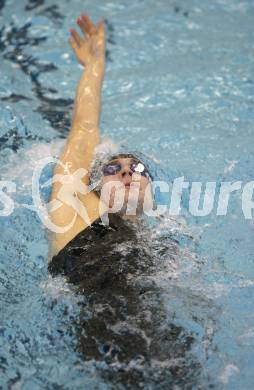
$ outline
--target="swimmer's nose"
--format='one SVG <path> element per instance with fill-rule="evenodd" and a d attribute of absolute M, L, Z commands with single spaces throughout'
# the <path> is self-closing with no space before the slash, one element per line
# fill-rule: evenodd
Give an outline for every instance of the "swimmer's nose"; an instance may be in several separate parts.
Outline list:
<path fill-rule="evenodd" d="M 124 179 L 124 177 L 132 176 L 133 172 L 132 171 L 129 167 L 130 166 L 125 166 L 127 167 L 123 167 L 121 171 L 121 175 Z"/>
<path fill-rule="evenodd" d="M 127 170 L 127 171 L 122 172 L 121 177 L 122 175 L 122 179 L 126 179 L 131 178 L 133 172 L 131 170 Z"/>
<path fill-rule="evenodd" d="M 133 171 L 132 173 L 132 171 L 128 171 L 126 172 L 122 172 L 122 177 L 132 176 Z"/>

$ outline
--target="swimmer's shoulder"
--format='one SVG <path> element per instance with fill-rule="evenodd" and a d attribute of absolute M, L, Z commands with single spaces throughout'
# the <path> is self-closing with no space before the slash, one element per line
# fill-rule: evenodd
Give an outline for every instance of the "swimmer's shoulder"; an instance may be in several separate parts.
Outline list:
<path fill-rule="evenodd" d="M 67 235 L 67 238 L 64 234 L 61 236 L 57 235 L 57 236 L 53 233 L 49 233 L 48 236 L 48 252 L 47 259 L 49 264 L 52 260 L 54 256 L 55 258 L 62 250 L 66 248 L 69 243 L 74 239 L 83 231 L 90 228 L 92 224 L 96 221 L 97 221 L 97 217 L 95 220 L 91 222 L 91 225 L 87 225 L 84 227 L 82 223 L 80 227 L 77 223 L 77 225 L 75 231 L 72 230 L 72 232 L 73 236 Z"/>
<path fill-rule="evenodd" d="M 90 215 L 90 225 L 86 224 L 80 216 L 77 216 L 74 226 L 65 233 L 58 233 L 48 232 L 48 253 L 47 258 L 49 264 L 52 260 L 54 256 L 55 257 L 64 249 L 82 232 L 86 232 L 90 230 L 96 224 L 101 223 L 101 218 L 99 212 L 93 214 L 92 217 Z"/>

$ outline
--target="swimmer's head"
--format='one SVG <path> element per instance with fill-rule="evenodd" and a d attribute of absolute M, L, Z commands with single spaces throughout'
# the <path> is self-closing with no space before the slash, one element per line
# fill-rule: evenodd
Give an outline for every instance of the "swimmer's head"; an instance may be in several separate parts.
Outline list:
<path fill-rule="evenodd" d="M 140 215 L 144 211 L 155 207 L 152 188 L 152 176 L 145 164 L 134 153 L 120 153 L 109 156 L 106 161 L 97 162 L 97 171 L 94 170 L 95 164 L 93 166 L 90 173 L 90 183 L 94 183 L 94 178 L 97 177 L 97 184 L 94 190 L 112 211 L 121 214 L 130 213 L 133 215 Z"/>

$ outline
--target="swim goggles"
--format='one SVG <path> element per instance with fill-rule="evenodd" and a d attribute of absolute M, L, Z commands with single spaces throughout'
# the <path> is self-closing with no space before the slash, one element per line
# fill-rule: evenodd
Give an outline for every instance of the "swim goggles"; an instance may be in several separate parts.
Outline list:
<path fill-rule="evenodd" d="M 104 176 L 114 175 L 118 173 L 122 168 L 122 164 L 121 164 L 118 162 L 109 162 L 102 167 L 102 172 Z M 142 177 L 143 176 L 146 177 L 150 177 L 149 173 L 145 166 L 139 161 L 134 161 L 129 165 L 132 172 L 140 173 Z"/>

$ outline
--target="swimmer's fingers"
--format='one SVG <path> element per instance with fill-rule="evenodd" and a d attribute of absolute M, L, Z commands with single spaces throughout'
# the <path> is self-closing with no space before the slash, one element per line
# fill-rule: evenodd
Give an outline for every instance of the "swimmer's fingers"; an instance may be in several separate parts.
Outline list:
<path fill-rule="evenodd" d="M 68 42 L 72 48 L 78 60 L 78 61 L 81 65 L 85 65 L 86 62 L 88 58 L 88 54 L 89 50 L 88 49 L 88 45 L 87 40 L 81 38 L 77 31 L 76 30 L 72 28 L 71 30 L 70 28 L 71 35 L 68 39 Z"/>
<path fill-rule="evenodd" d="M 79 63 L 85 66 L 91 63 L 98 62 L 104 65 L 105 57 L 105 33 L 104 20 L 99 21 L 96 26 L 92 22 L 90 18 L 86 15 L 82 15 L 77 19 L 77 23 L 84 35 L 82 38 L 74 28 L 70 29 L 71 37 L 69 37 L 68 41 L 74 52 L 76 56 Z"/>
<path fill-rule="evenodd" d="M 85 42 L 86 42 L 94 47 L 97 53 L 101 47 L 103 51 L 103 48 L 105 48 L 105 28 L 104 21 L 103 19 L 98 22 L 96 26 L 92 23 L 91 19 L 86 15 L 82 14 L 77 20 L 77 22 L 80 28 L 86 37 Z"/>
<path fill-rule="evenodd" d="M 103 38 L 105 41 L 105 23 L 104 19 L 101 19 L 97 24 L 97 29 L 99 37 Z"/>
<path fill-rule="evenodd" d="M 70 29 L 71 34 L 73 39 L 74 39 L 75 42 L 78 47 L 82 47 L 81 46 L 83 42 L 82 38 L 79 35 L 76 30 L 72 28 L 73 29 Z"/>
<path fill-rule="evenodd" d="M 88 56 L 84 47 L 79 47 L 77 43 L 74 39 L 73 37 L 69 37 L 68 40 L 68 42 L 72 48 L 76 57 L 78 61 L 82 66 L 86 66 L 86 65 L 89 61 L 87 58 Z"/>
<path fill-rule="evenodd" d="M 97 33 L 97 29 L 96 28 L 92 22 L 88 15 L 82 14 L 78 17 L 77 22 L 83 33 L 88 35 L 92 35 Z"/>
<path fill-rule="evenodd" d="M 69 37 L 68 40 L 68 42 L 72 48 L 75 53 L 78 51 L 79 47 L 76 42 L 74 38 L 73 37 Z"/>

